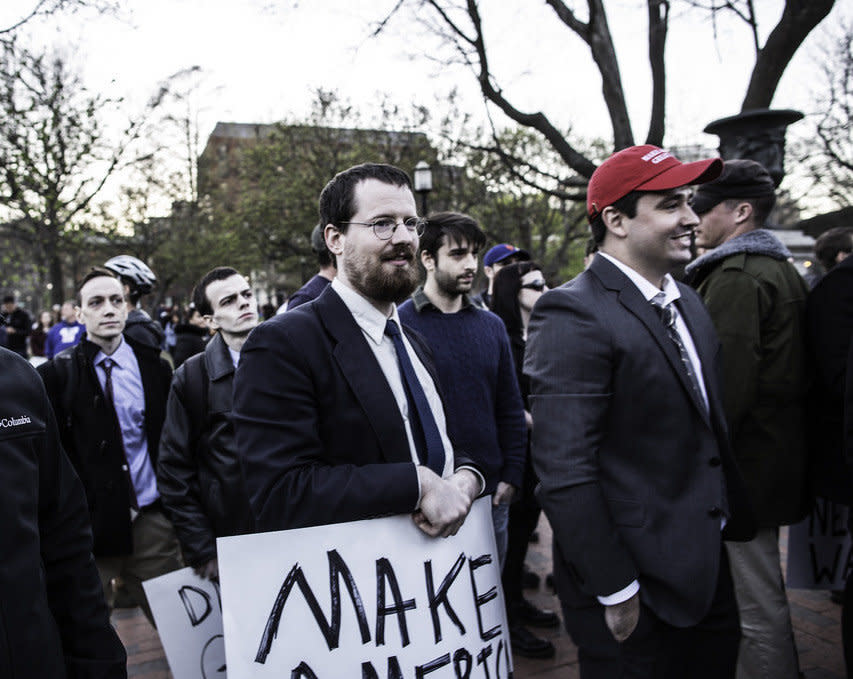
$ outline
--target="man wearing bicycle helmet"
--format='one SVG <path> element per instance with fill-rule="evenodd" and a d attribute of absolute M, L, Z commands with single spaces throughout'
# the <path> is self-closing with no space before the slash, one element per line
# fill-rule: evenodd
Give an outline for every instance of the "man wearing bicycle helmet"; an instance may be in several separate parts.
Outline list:
<path fill-rule="evenodd" d="M 115 274 L 120 280 L 123 286 L 128 309 L 127 319 L 124 334 L 136 341 L 146 345 L 162 349 L 165 334 L 159 324 L 150 317 L 148 313 L 141 309 L 139 304 L 141 297 L 151 292 L 157 281 L 156 276 L 146 264 L 137 258 L 129 255 L 119 255 L 105 262 L 104 267 Z"/>

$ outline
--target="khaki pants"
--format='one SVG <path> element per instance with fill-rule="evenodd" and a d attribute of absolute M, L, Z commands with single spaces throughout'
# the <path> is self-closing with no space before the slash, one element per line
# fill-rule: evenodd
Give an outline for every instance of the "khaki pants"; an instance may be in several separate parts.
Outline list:
<path fill-rule="evenodd" d="M 139 605 L 150 622 L 156 627 L 141 582 L 181 568 L 182 564 L 179 545 L 171 522 L 158 510 L 140 513 L 133 522 L 132 529 L 134 550 L 132 554 L 118 557 L 97 557 L 96 562 L 108 607 L 112 610 L 114 601 L 114 595 L 111 583 L 113 578 L 121 577 L 131 598 Z"/>
<path fill-rule="evenodd" d="M 738 659 L 737 679 L 796 679 L 799 675 L 798 662 L 788 602 L 782 578 L 778 540 L 778 528 L 760 529 L 756 538 L 748 542 L 726 542 L 740 616 L 742 635 Z"/>

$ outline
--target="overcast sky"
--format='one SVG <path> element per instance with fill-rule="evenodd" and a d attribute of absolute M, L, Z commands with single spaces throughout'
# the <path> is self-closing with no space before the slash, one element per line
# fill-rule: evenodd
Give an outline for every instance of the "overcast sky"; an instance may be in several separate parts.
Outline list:
<path fill-rule="evenodd" d="M 441 112 L 442 99 L 453 86 L 459 89 L 466 109 L 480 118 L 484 110 L 472 75 L 460 68 L 441 68 L 431 57 L 441 57 L 440 45 L 424 34 L 410 14 L 399 15 L 380 38 L 370 38 L 370 25 L 382 17 L 395 0 L 240 0 L 125 0 L 126 10 L 120 18 L 79 15 L 33 24 L 25 36 L 29 42 L 72 50 L 90 86 L 125 96 L 140 107 L 161 80 L 179 70 L 196 65 L 205 73 L 199 126 L 205 138 L 217 121 L 266 122 L 304 116 L 316 88 L 335 89 L 358 105 L 373 100 L 382 91 L 401 104 L 414 100 Z M 585 44 L 560 24 L 543 0 L 482 0 L 482 12 L 494 70 L 511 101 L 520 109 L 545 111 L 559 127 L 571 126 L 581 137 L 611 136 L 600 92 L 600 81 Z M 754 57 L 750 34 L 744 24 L 730 17 L 720 20 L 715 42 L 709 20 L 680 0 L 673 0 L 668 41 L 667 145 L 702 143 L 713 149 L 718 138 L 700 133 L 708 121 L 738 112 Z M 610 0 L 607 7 L 637 140 L 643 140 L 648 122 L 650 81 L 647 56 L 645 3 L 637 0 Z M 839 0 L 829 19 L 813 33 L 795 57 L 776 94 L 775 108 L 798 108 L 810 114 L 817 96 L 819 47 L 829 29 L 853 15 L 851 3 Z M 783 0 L 759 0 L 762 42 L 780 14 Z M 35 0 L 1 0 L 0 26 L 6 25 L 33 5 Z"/>

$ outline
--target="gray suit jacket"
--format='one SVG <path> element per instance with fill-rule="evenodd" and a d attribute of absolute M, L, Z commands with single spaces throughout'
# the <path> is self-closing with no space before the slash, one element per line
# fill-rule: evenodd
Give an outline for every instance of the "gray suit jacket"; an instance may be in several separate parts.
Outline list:
<path fill-rule="evenodd" d="M 534 419 L 532 457 L 540 482 L 539 499 L 553 527 L 555 543 L 555 577 L 560 595 L 571 606 L 594 605 L 595 597 L 613 594 L 638 578 L 642 600 L 664 621 L 682 628 L 697 623 L 709 609 L 717 582 L 721 544 L 721 517 L 727 517 L 726 538 L 750 538 L 752 531 L 746 496 L 729 447 L 720 397 L 717 358 L 719 344 L 710 318 L 695 292 L 679 283 L 682 298 L 676 304 L 689 329 L 701 361 L 711 411 L 694 396 L 677 351 L 657 313 L 632 282 L 610 262 L 599 256 L 590 268 L 569 283 L 542 296 L 532 312 L 524 370 L 531 379 L 531 410 Z"/>

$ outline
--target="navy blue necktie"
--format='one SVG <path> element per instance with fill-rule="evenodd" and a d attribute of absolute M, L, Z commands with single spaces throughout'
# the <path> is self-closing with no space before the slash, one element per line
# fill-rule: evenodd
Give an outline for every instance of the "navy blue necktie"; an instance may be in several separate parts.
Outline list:
<path fill-rule="evenodd" d="M 397 356 L 402 380 L 407 399 L 410 424 L 419 460 L 437 474 L 442 477 L 445 460 L 445 452 L 439 431 L 428 402 L 405 347 L 399 328 L 394 320 L 388 319 L 384 333 L 392 339 Z"/>

